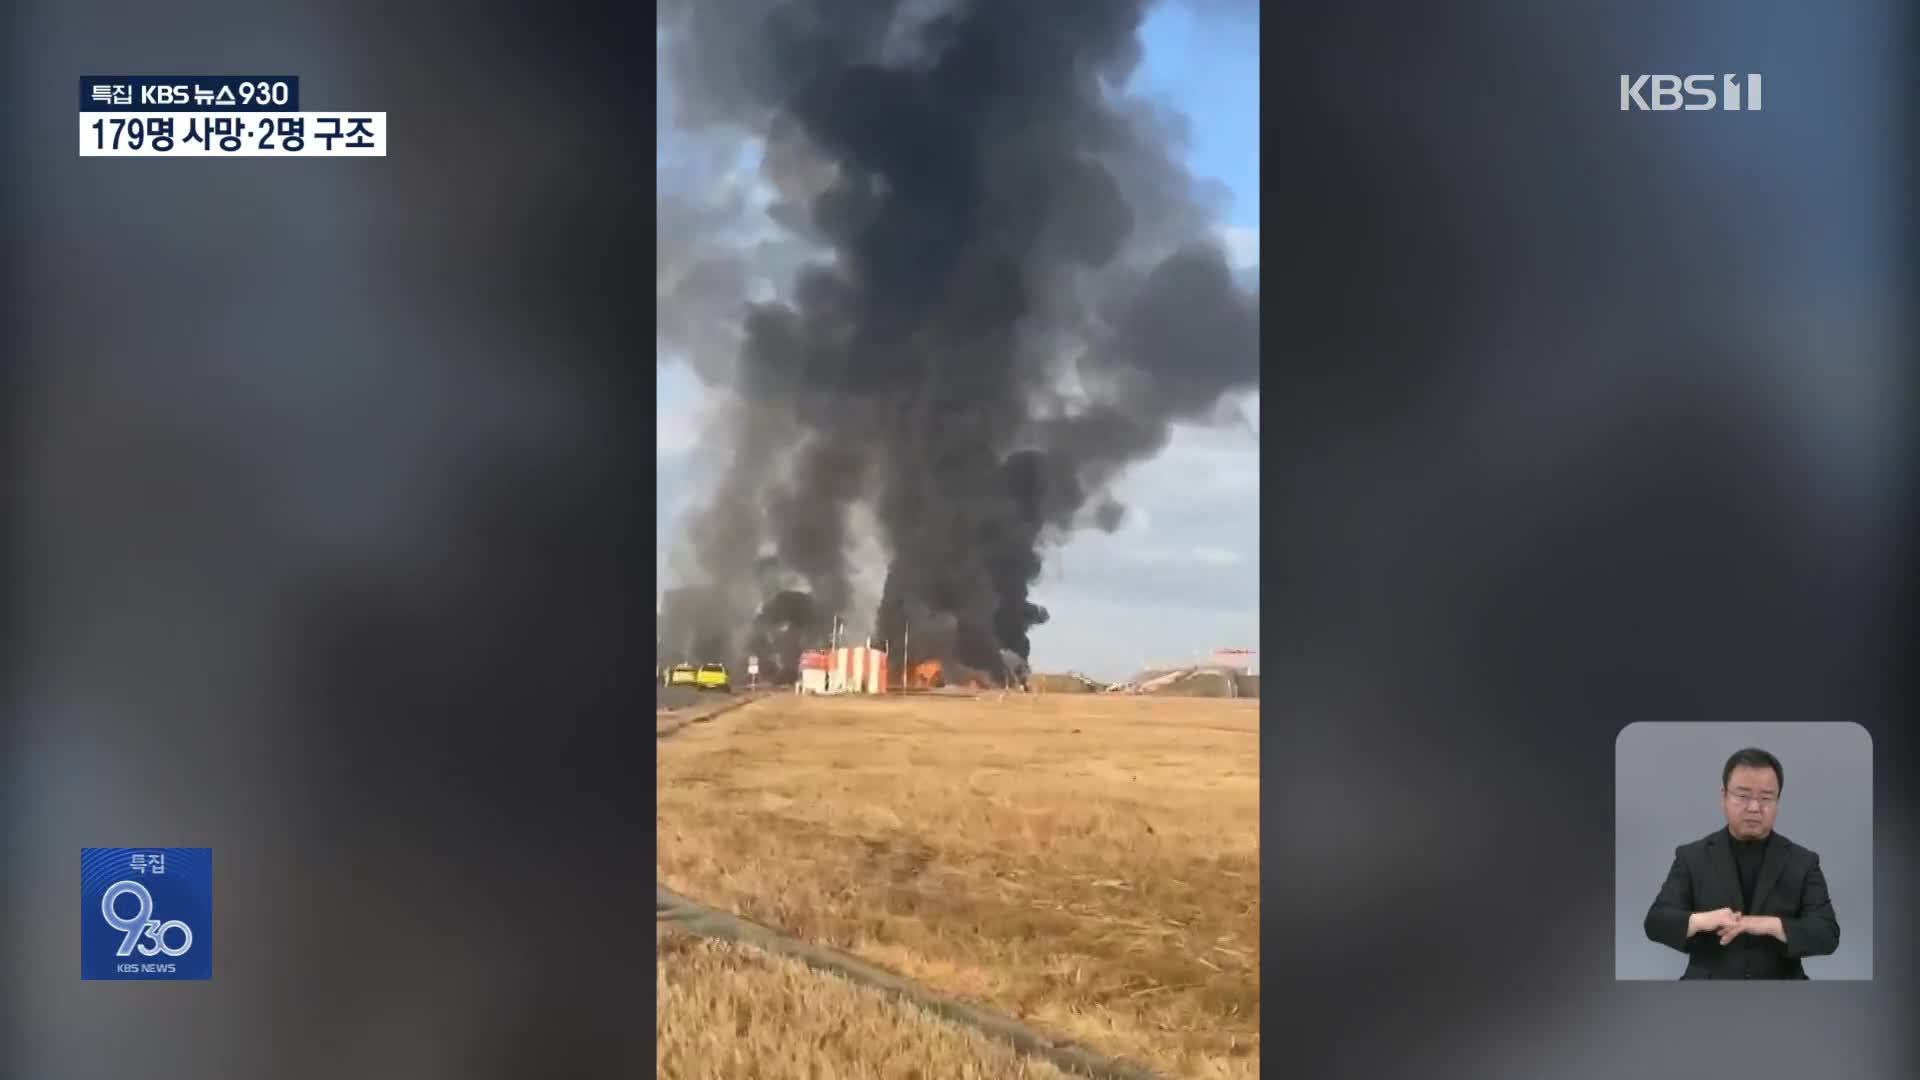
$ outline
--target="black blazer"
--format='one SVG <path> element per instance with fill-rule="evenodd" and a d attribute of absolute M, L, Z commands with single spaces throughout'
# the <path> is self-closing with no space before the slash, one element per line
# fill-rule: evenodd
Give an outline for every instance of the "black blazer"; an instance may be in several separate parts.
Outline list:
<path fill-rule="evenodd" d="M 1840 930 L 1817 854 L 1774 832 L 1758 873 L 1751 910 L 1746 910 L 1728 832 L 1723 828 L 1699 840 L 1678 847 L 1668 875 L 1645 918 L 1645 932 L 1651 940 L 1688 954 L 1689 961 L 1681 979 L 1806 979 L 1802 957 L 1830 955 L 1837 949 Z M 1687 938 L 1689 915 L 1724 907 L 1747 914 L 1781 917 L 1787 940 L 1784 944 L 1771 937 L 1743 933 L 1727 946 L 1720 945 L 1716 932 L 1703 932 Z"/>

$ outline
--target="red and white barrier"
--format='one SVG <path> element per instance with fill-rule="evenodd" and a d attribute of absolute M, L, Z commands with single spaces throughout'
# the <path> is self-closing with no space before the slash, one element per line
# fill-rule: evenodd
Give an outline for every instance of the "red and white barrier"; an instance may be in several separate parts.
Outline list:
<path fill-rule="evenodd" d="M 806 693 L 848 693 L 881 694 L 886 692 L 888 683 L 888 655 L 885 650 L 868 646 L 852 646 L 823 650 L 804 651 L 799 658 L 800 678 L 795 692 Z"/>
<path fill-rule="evenodd" d="M 799 659 L 799 680 L 796 684 L 796 692 L 807 693 L 826 693 L 828 688 L 829 672 L 832 665 L 831 658 L 827 650 L 808 650 L 801 653 Z"/>
<path fill-rule="evenodd" d="M 833 651 L 827 681 L 827 692 L 876 694 L 885 693 L 887 680 L 887 652 L 868 646 L 837 647 Z"/>

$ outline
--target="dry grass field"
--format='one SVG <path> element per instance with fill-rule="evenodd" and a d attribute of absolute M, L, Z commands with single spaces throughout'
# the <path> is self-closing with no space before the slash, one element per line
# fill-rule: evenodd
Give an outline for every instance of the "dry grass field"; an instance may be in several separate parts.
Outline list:
<path fill-rule="evenodd" d="M 779 697 L 682 731 L 659 744 L 659 871 L 667 888 L 803 938 L 836 947 L 935 989 L 983 1004 L 1095 1049 L 1180 1076 L 1255 1077 L 1259 1072 L 1258 703 L 1254 701 L 1061 694 L 977 699 Z"/>
<path fill-rule="evenodd" d="M 657 1076 L 670 1080 L 790 1080 L 894 1078 L 901 1080 L 1066 1080 L 1069 1074 L 1019 1053 L 975 1031 L 789 959 L 730 942 L 711 941 L 668 930 L 657 930 Z"/>

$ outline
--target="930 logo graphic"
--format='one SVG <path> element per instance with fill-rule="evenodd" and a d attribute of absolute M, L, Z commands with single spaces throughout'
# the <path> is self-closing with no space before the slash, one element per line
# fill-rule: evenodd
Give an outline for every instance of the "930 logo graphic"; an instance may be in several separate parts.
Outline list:
<path fill-rule="evenodd" d="M 82 850 L 82 978 L 118 980 L 205 980 L 212 975 L 212 852 L 206 848 L 86 848 Z"/>

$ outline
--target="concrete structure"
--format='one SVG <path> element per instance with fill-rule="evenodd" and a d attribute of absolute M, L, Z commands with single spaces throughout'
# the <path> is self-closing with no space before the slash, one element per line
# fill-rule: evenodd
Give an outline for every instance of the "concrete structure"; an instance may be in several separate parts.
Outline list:
<path fill-rule="evenodd" d="M 867 646 L 843 646 L 833 650 L 832 662 L 827 679 L 827 692 L 836 693 L 840 692 L 878 694 L 887 692 L 887 654 L 884 650 Z"/>
<path fill-rule="evenodd" d="M 866 646 L 843 646 L 827 650 L 809 650 L 801 653 L 799 659 L 800 678 L 795 691 L 803 693 L 848 693 L 879 694 L 887 692 L 888 656 L 885 650 Z"/>
<path fill-rule="evenodd" d="M 805 693 L 826 693 L 828 689 L 828 676 L 832 661 L 825 650 L 808 650 L 801 653 L 799 659 L 799 671 L 800 677 L 796 685 L 796 692 Z"/>

